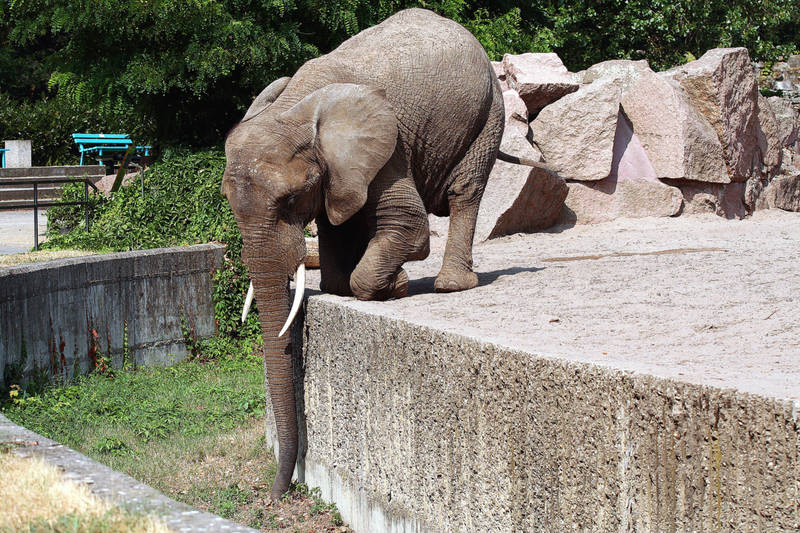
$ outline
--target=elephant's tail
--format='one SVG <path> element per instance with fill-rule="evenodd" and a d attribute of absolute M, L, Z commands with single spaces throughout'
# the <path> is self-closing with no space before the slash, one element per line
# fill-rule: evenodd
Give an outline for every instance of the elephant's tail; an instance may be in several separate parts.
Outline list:
<path fill-rule="evenodd" d="M 529 166 L 546 170 L 555 173 L 557 173 L 555 169 L 543 163 L 534 161 L 530 159 L 507 154 L 501 151 L 499 151 L 497 158 L 502 161 L 513 164 Z"/>

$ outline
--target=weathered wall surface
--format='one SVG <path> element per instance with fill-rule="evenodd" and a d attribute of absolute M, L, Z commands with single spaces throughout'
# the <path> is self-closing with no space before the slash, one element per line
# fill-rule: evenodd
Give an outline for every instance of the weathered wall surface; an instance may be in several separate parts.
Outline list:
<path fill-rule="evenodd" d="M 295 327 L 295 345 L 303 338 L 305 346 L 296 366 L 302 426 L 299 478 L 312 486 L 321 486 L 323 497 L 335 501 L 347 522 L 358 532 L 545 531 L 788 531 L 800 528 L 800 419 L 793 402 L 642 375 L 510 349 L 398 319 L 363 312 L 325 298 L 311 297 L 307 302 L 304 328 Z"/>
<path fill-rule="evenodd" d="M 221 265 L 224 247 L 216 244 L 139 251 L 73 258 L 0 269 L 0 384 L 11 378 L 18 379 L 20 372 L 27 380 L 34 375 L 67 376 L 90 369 L 92 346 L 118 363 L 126 352 L 136 363 L 167 363 L 184 358 L 186 353 L 181 321 L 198 337 L 213 335 L 215 328 L 212 295 L 212 273 Z"/>

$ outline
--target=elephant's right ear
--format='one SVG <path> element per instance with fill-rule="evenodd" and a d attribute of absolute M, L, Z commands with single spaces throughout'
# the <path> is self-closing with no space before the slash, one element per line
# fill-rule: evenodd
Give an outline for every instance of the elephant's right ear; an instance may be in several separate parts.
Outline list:
<path fill-rule="evenodd" d="M 394 110 L 388 102 L 383 89 L 358 84 L 335 83 L 316 90 L 283 114 L 278 119 L 298 124 L 310 123 L 313 142 L 318 148 L 318 156 L 327 171 L 327 187 L 325 195 L 325 205 L 328 218 L 332 224 L 339 225 L 355 214 L 366 203 L 369 184 L 394 153 L 397 140 L 398 125 Z"/>
<path fill-rule="evenodd" d="M 282 77 L 269 84 L 255 99 L 247 111 L 241 122 L 249 120 L 262 112 L 270 106 L 280 95 L 288 84 L 291 79 L 290 77 Z"/>

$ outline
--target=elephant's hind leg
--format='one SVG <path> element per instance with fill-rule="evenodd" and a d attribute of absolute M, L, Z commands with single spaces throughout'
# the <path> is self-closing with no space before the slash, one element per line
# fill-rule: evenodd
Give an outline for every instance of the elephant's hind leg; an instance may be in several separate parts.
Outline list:
<path fill-rule="evenodd" d="M 493 101 L 486 124 L 467 151 L 465 155 L 453 169 L 451 174 L 452 184 L 448 194 L 450 217 L 448 236 L 441 270 L 435 281 L 434 288 L 437 292 L 453 292 L 474 288 L 478 283 L 477 275 L 472 271 L 472 247 L 476 223 L 481 199 L 491 170 L 496 159 L 502 134 L 504 117 L 502 96 L 495 86 Z"/>

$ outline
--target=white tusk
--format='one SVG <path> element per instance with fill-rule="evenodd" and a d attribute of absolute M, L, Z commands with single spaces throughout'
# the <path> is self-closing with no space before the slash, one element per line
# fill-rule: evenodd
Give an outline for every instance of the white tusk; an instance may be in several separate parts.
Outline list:
<path fill-rule="evenodd" d="M 254 286 L 251 280 L 249 287 L 246 297 L 242 313 L 241 319 L 243 324 L 245 322 L 254 296 Z"/>
<path fill-rule="evenodd" d="M 304 262 L 301 262 L 295 275 L 295 285 L 296 285 L 294 298 L 290 312 L 285 324 L 278 335 L 279 338 L 287 331 L 296 316 L 302 302 L 305 282 L 305 266 Z"/>

